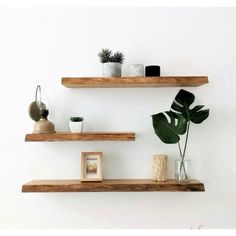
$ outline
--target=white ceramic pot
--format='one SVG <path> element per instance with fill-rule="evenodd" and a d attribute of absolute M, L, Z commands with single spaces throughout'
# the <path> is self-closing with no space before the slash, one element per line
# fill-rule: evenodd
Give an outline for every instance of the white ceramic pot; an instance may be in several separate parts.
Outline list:
<path fill-rule="evenodd" d="M 133 77 L 143 77 L 144 75 L 144 65 L 140 64 L 132 64 L 128 66 L 128 76 Z"/>
<path fill-rule="evenodd" d="M 106 77 L 121 77 L 121 68 L 122 64 L 120 63 L 110 62 L 108 63 L 104 63 L 103 66 L 103 76 Z"/>
<path fill-rule="evenodd" d="M 70 129 L 71 133 L 82 133 L 83 129 L 83 121 L 79 122 L 74 122 L 70 121 L 69 124 Z"/>

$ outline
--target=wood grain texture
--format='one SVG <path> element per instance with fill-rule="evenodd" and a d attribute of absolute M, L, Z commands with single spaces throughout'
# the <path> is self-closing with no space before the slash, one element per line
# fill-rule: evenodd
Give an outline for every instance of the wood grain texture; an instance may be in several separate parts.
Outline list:
<path fill-rule="evenodd" d="M 43 141 L 134 141 L 135 139 L 135 133 L 127 132 L 87 132 L 85 133 L 58 133 L 38 134 L 26 134 L 25 139 L 26 142 Z"/>
<path fill-rule="evenodd" d="M 208 83 L 208 77 L 206 76 L 163 76 L 161 77 L 123 77 L 119 78 L 109 77 L 66 77 L 62 78 L 62 85 L 69 88 L 94 88 L 105 87 L 109 88 L 116 87 L 193 87 L 202 85 Z"/>
<path fill-rule="evenodd" d="M 152 180 L 157 181 L 166 181 L 168 179 L 167 176 L 167 155 L 163 154 L 153 155 L 153 176 Z"/>
<path fill-rule="evenodd" d="M 102 181 L 101 183 L 87 182 L 89 183 L 81 183 L 80 180 L 34 180 L 23 185 L 22 192 L 132 192 L 155 191 L 180 192 L 184 191 L 188 192 L 193 191 L 205 191 L 204 184 L 196 180 L 192 180 L 188 182 L 177 182 L 174 180 L 168 180 L 165 182 L 155 182 L 151 180 L 145 179 L 110 179 L 112 180 L 107 179 Z"/>

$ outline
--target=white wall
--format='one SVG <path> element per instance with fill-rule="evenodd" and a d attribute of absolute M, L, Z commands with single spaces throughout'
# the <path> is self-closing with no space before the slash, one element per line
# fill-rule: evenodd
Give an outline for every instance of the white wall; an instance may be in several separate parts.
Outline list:
<path fill-rule="evenodd" d="M 197 228 L 199 224 L 206 228 L 236 228 L 236 222 L 236 173 L 235 150 L 236 83 L 235 79 L 236 73 L 236 9 L 218 8 L 96 8 L 1 8 L 0 13 L 0 66 L 1 124 L 0 173 L 0 227 L 19 228 L 190 228 Z M 101 66 L 98 62 L 97 53 L 103 47 L 124 51 L 127 63 L 161 64 L 163 75 L 209 75 L 210 84 L 200 87 L 187 89 L 196 95 L 196 104 L 206 104 L 211 110 L 209 119 L 201 125 L 192 125 L 187 155 L 192 160 L 192 176 L 204 182 L 206 189 L 206 193 L 179 193 L 157 192 L 127 193 L 21 193 L 21 185 L 32 179 L 55 178 L 80 178 L 80 152 L 85 151 L 103 151 L 105 156 L 104 163 L 104 178 L 151 178 L 152 154 L 165 152 L 169 155 L 169 177 L 173 177 L 173 161 L 178 158 L 178 150 L 176 145 L 168 145 L 161 143 L 154 133 L 150 115 L 168 109 L 179 88 L 137 88 L 115 89 L 68 89 L 60 85 L 62 76 L 84 76 L 101 75 Z M 57 131 L 68 131 L 68 119 L 70 115 L 80 115 L 86 118 L 86 131 L 106 130 L 121 131 L 134 131 L 136 135 L 136 142 L 72 142 L 50 143 L 24 143 L 24 134 L 32 131 L 33 122 L 27 115 L 28 106 L 34 98 L 34 92 L 37 84 L 41 84 L 43 92 L 47 91 L 51 109 L 50 119 L 55 123 Z"/>

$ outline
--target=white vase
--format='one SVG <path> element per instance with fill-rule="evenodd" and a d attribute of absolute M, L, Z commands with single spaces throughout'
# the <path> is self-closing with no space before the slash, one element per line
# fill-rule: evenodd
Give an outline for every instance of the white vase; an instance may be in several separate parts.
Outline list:
<path fill-rule="evenodd" d="M 133 77 L 143 77 L 144 75 L 144 65 L 140 64 L 132 64 L 128 66 L 128 76 Z"/>
<path fill-rule="evenodd" d="M 69 124 L 70 129 L 71 133 L 82 133 L 83 129 L 83 121 L 79 122 L 74 122 L 70 121 Z"/>
<path fill-rule="evenodd" d="M 121 68 L 122 64 L 120 63 L 110 62 L 108 63 L 104 63 L 103 66 L 103 76 L 106 77 L 121 77 Z"/>

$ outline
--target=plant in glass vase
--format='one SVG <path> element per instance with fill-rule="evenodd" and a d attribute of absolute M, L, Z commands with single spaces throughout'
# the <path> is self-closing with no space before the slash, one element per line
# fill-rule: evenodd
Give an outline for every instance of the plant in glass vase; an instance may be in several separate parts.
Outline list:
<path fill-rule="evenodd" d="M 160 139 L 163 142 L 167 144 L 178 144 L 178 147 L 181 159 L 176 162 L 176 172 L 175 176 L 177 181 L 184 180 L 189 180 L 187 161 L 185 158 L 188 141 L 189 136 L 190 124 L 192 123 L 199 124 L 209 117 L 209 109 L 202 109 L 205 105 L 198 105 L 190 109 L 190 107 L 193 103 L 195 99 L 195 95 L 185 90 L 181 89 L 176 96 L 171 106 L 171 110 L 152 115 L 153 127 L 156 134 Z M 180 140 L 180 135 L 185 135 L 185 141 L 183 146 L 181 149 Z"/>

